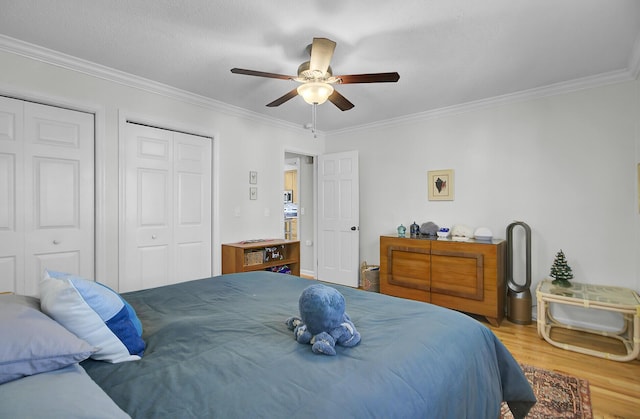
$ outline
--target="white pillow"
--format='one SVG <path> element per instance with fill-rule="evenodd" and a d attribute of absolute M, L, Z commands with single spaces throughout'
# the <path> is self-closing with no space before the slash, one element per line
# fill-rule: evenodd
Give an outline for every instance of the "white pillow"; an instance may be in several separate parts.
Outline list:
<path fill-rule="evenodd" d="M 132 307 L 125 302 L 116 292 L 99 283 L 69 274 L 50 271 L 45 271 L 40 286 L 40 302 L 42 311 L 50 316 L 70 331 L 93 346 L 98 347 L 98 351 L 92 354 L 91 358 L 115 363 L 127 361 L 139 360 L 142 356 L 145 348 L 145 344 L 141 337 L 142 333 L 140 323 Z"/>

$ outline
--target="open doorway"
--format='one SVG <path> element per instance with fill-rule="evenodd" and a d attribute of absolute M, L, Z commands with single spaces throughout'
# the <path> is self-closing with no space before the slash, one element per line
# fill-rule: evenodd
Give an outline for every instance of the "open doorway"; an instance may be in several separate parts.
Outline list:
<path fill-rule="evenodd" d="M 316 278 L 316 267 L 315 236 L 316 232 L 315 201 L 315 174 L 314 157 L 307 155 L 290 152 L 285 152 L 284 161 L 283 185 L 284 185 L 283 204 L 284 208 L 283 227 L 285 238 L 300 241 L 300 266 L 301 276 Z"/>

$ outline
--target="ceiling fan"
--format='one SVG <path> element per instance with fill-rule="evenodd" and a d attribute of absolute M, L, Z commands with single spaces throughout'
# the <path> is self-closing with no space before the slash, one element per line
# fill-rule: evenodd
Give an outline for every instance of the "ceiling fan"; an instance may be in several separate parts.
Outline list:
<path fill-rule="evenodd" d="M 310 54 L 310 60 L 301 64 L 298 69 L 297 76 L 293 76 L 259 71 L 236 68 L 231 69 L 231 73 L 287 80 L 293 80 L 302 84 L 265 106 L 270 107 L 276 107 L 299 95 L 308 103 L 314 105 L 322 104 L 328 100 L 343 111 L 351 109 L 355 105 L 334 89 L 333 84 L 375 83 L 398 82 L 400 75 L 396 72 L 333 76 L 330 64 L 336 46 L 335 42 L 326 38 L 313 38 L 313 42 L 307 47 Z"/>

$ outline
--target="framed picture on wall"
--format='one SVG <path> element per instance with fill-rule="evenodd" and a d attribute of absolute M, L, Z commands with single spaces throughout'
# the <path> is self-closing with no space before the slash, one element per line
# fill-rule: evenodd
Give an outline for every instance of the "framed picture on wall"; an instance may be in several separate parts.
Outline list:
<path fill-rule="evenodd" d="M 427 181 L 428 185 L 428 199 L 431 201 L 450 201 L 454 200 L 454 169 L 448 169 L 446 170 L 428 171 Z"/>
<path fill-rule="evenodd" d="M 257 184 L 257 175 L 258 177 L 257 171 L 250 171 L 249 174 L 249 183 L 252 184 Z"/>
<path fill-rule="evenodd" d="M 249 193 L 250 200 L 257 200 L 257 187 L 250 187 L 250 195 Z"/>

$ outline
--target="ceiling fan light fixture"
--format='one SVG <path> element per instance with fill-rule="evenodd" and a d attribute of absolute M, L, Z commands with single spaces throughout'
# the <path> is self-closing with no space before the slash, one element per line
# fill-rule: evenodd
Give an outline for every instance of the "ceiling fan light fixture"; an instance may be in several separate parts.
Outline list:
<path fill-rule="evenodd" d="M 334 91 L 334 87 L 327 83 L 317 82 L 308 82 L 299 86 L 297 89 L 298 94 L 309 104 L 323 104 Z"/>

